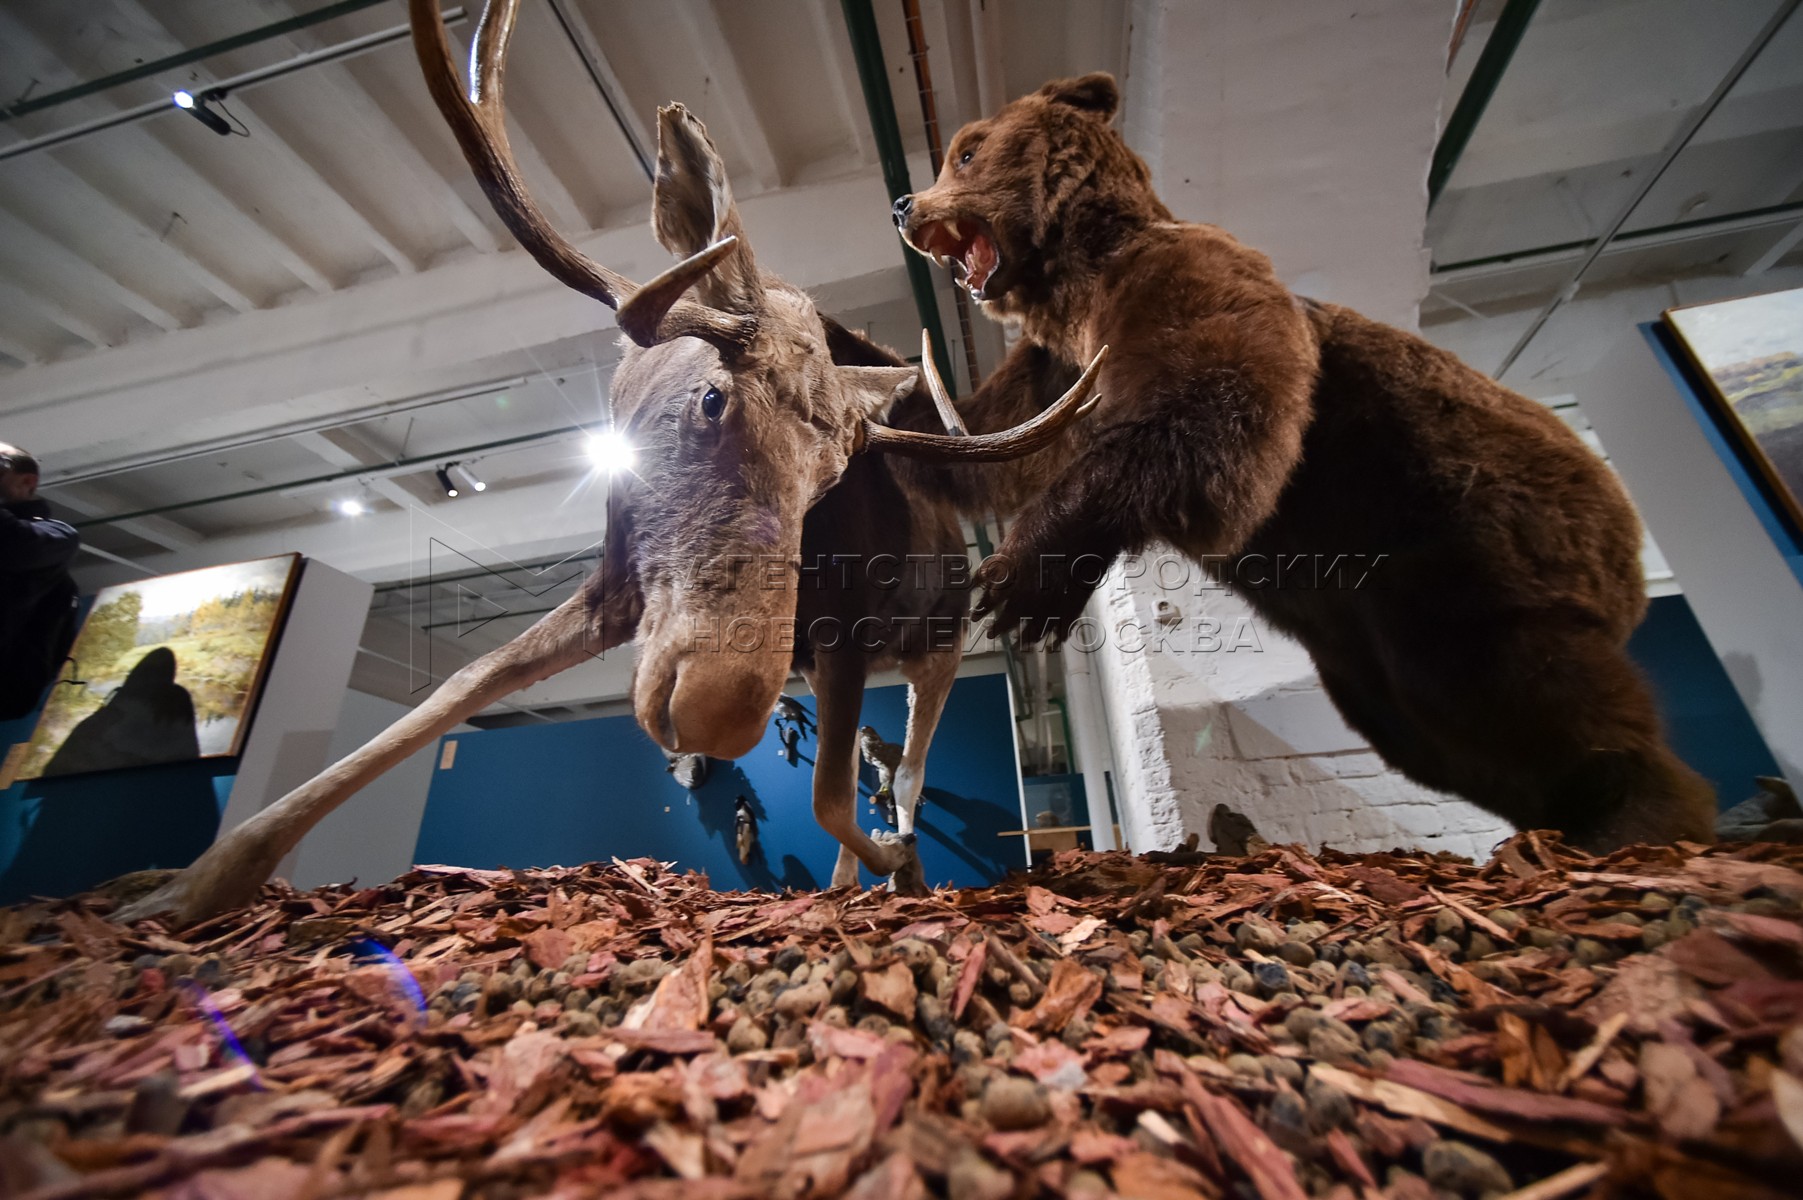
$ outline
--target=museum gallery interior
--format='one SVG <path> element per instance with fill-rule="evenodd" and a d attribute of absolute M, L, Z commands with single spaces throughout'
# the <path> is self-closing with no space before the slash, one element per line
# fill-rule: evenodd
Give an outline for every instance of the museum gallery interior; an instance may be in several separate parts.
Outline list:
<path fill-rule="evenodd" d="M 1803 1169 L 1803 47 L 1798 0 L 276 0 L 68 0 L 0 8 L 0 1196 L 442 1200 L 602 1196 L 1528 1200 L 1793 1196 Z"/>

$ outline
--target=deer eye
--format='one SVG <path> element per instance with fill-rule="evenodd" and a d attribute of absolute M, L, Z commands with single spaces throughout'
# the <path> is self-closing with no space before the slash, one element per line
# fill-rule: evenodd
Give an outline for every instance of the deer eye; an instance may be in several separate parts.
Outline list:
<path fill-rule="evenodd" d="M 725 408 L 726 398 L 720 390 L 710 386 L 702 397 L 701 410 L 704 417 L 710 422 L 718 422 Z"/>

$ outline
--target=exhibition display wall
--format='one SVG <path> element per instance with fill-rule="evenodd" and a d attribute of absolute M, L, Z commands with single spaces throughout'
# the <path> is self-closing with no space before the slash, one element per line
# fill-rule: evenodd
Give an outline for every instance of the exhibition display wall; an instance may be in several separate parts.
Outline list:
<path fill-rule="evenodd" d="M 414 859 L 418 862 L 517 868 L 647 856 L 706 873 L 715 889 L 819 888 L 829 885 L 839 846 L 812 817 L 811 786 L 815 738 L 810 727 L 789 762 L 774 722 L 752 753 L 730 762 L 715 762 L 700 789 L 689 792 L 667 771 L 665 756 L 629 716 L 450 735 L 442 741 Z M 930 750 L 918 823 L 920 853 L 929 885 L 981 886 L 1022 865 L 1020 838 L 999 836 L 1021 826 L 1021 804 L 1006 676 L 986 675 L 956 681 Z M 901 742 L 907 714 L 907 689 L 900 685 L 866 690 L 860 720 L 891 742 Z M 742 865 L 735 853 L 735 802 L 743 795 L 756 813 L 760 854 Z M 876 775 L 866 766 L 860 785 L 859 821 L 867 830 L 883 824 L 869 800 Z M 811 719 L 813 697 L 799 698 Z"/>
<path fill-rule="evenodd" d="M 247 634 L 234 618 L 272 603 L 276 585 L 239 586 L 224 593 L 238 602 L 224 604 L 208 589 L 196 594 L 195 611 L 210 619 L 193 627 L 148 607 L 109 620 L 119 645 L 108 657 L 142 661 L 166 654 L 175 674 L 147 698 L 92 662 L 74 664 L 81 674 L 51 690 L 54 700 L 89 710 L 78 726 L 96 750 L 80 773 L 29 775 L 0 790 L 0 905 L 35 895 L 67 896 L 131 871 L 185 866 L 209 846 L 220 831 L 238 824 L 323 768 L 353 663 L 372 587 L 315 560 L 295 565 L 279 558 L 280 610 Z M 52 720 L 35 715 L 0 725 L 0 744 L 11 769 L 28 763 L 35 729 L 40 743 Z M 143 581 L 144 590 L 207 573 L 192 572 Z M 181 761 L 157 761 L 157 748 L 178 742 Z M 207 690 L 226 678 L 223 700 Z M 106 615 L 105 604 L 94 608 L 95 620 Z"/>

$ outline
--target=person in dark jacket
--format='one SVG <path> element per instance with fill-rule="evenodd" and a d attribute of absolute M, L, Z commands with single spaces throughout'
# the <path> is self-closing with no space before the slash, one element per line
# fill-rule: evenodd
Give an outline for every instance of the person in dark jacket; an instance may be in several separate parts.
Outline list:
<path fill-rule="evenodd" d="M 44 691 L 60 670 L 74 636 L 77 589 L 68 569 L 80 545 L 75 528 L 51 516 L 49 506 L 36 496 L 40 470 L 35 458 L 10 444 L 0 443 L 0 721 L 25 716 L 36 708 Z"/>

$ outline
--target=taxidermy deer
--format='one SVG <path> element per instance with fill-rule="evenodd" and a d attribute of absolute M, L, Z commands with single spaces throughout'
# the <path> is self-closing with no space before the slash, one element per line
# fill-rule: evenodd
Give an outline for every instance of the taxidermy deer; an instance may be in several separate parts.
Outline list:
<path fill-rule="evenodd" d="M 602 565 L 576 595 L 512 641 L 454 673 L 433 696 L 366 745 L 226 835 L 163 888 L 115 914 L 122 921 L 161 915 L 178 926 L 248 902 L 279 862 L 321 818 L 382 773 L 496 700 L 638 636 L 632 700 L 638 722 L 667 752 L 736 758 L 756 746 L 792 668 L 800 670 L 816 694 L 817 750 L 812 799 L 817 820 L 842 844 L 832 885 L 856 885 L 859 863 L 908 887 L 922 886 L 911 831 L 928 744 L 955 674 L 968 593 L 954 584 L 965 547 L 952 510 L 930 495 L 931 468 L 903 469 L 888 454 L 959 463 L 1001 461 L 1037 450 L 1087 410 L 1096 365 L 1047 410 L 1005 431 L 972 437 L 949 415 L 953 434 L 898 429 L 882 422 L 892 411 L 918 425 L 953 410 L 926 356 L 927 398 L 915 392 L 918 374 L 896 357 L 820 315 L 807 295 L 756 266 L 720 160 L 702 126 L 680 104 L 661 109 L 652 227 L 661 243 L 682 260 L 642 287 L 585 257 L 549 225 L 530 197 L 509 150 L 503 119 L 503 64 L 519 0 L 490 2 L 476 34 L 467 96 L 433 0 L 410 0 L 415 45 L 431 92 L 495 210 L 521 245 L 558 280 L 614 309 L 625 347 L 611 384 L 615 423 L 637 444 L 637 469 L 616 482 L 609 500 Z M 896 786 L 902 812 L 898 832 L 869 836 L 856 825 L 857 721 L 867 673 L 897 665 L 911 687 L 906 749 Z M 937 564 L 902 588 L 854 571 L 850 579 L 808 565 L 881 556 Z M 721 643 L 734 622 L 748 622 L 764 636 L 744 652 Z"/>

